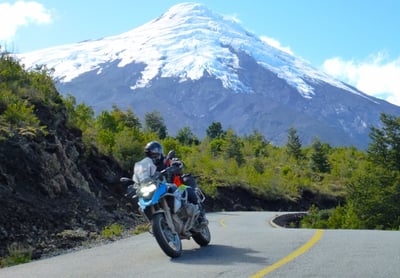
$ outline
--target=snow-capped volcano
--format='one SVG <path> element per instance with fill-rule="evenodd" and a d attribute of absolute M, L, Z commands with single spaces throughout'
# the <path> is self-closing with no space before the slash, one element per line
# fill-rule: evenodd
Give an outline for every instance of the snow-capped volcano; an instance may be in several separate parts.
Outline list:
<path fill-rule="evenodd" d="M 132 30 L 119 35 L 50 48 L 18 55 L 24 65 L 31 66 L 44 64 L 55 69 L 54 76 L 59 81 L 57 85 L 61 93 L 71 93 L 82 101 L 98 110 L 110 108 L 114 104 L 124 107 L 131 106 L 140 117 L 147 112 L 157 110 L 164 116 L 169 131 L 175 131 L 185 126 L 192 126 L 194 132 L 201 136 L 212 121 L 220 121 L 226 126 L 231 126 L 239 133 L 249 133 L 256 129 L 265 134 L 268 139 L 277 144 L 285 142 L 288 128 L 292 125 L 303 134 L 307 144 L 314 135 L 333 144 L 350 144 L 366 146 L 365 136 L 372 124 L 379 124 L 379 114 L 387 110 L 399 112 L 399 108 L 367 95 L 344 83 L 314 68 L 306 61 L 275 48 L 245 29 L 237 22 L 214 12 L 199 3 L 184 3 L 172 7 L 160 17 Z M 360 114 L 355 108 L 361 104 L 368 108 Z"/>
<path fill-rule="evenodd" d="M 162 77 L 177 77 L 182 82 L 188 80 L 198 80 L 206 73 L 219 79 L 225 88 L 240 92 L 252 92 L 252 88 L 239 79 L 237 70 L 240 66 L 237 52 L 244 52 L 253 57 L 258 64 L 272 71 L 292 85 L 305 97 L 310 97 L 315 93 L 313 88 L 305 80 L 321 80 L 354 93 L 359 93 L 350 87 L 313 68 L 306 62 L 269 45 L 258 37 L 242 28 L 238 23 L 213 12 L 201 4 L 191 3 L 183 3 L 173 7 L 160 17 L 140 27 L 122 34 L 101 39 L 56 47 L 25 54 L 19 56 L 27 65 L 44 64 L 55 69 L 55 76 L 63 82 L 69 82 L 83 73 L 94 70 L 101 74 L 102 64 L 118 60 L 118 67 L 123 67 L 133 62 L 147 64 L 136 83 L 132 85 L 132 89 L 148 86 L 150 81 L 158 75 Z"/>

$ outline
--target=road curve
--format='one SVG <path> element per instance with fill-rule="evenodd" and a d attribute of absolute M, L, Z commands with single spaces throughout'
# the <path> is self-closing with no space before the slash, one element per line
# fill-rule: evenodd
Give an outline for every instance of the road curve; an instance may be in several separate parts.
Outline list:
<path fill-rule="evenodd" d="M 201 248 L 192 240 L 183 240 L 184 251 L 182 257 L 172 260 L 163 253 L 150 233 L 134 236 L 108 244 L 8 268 L 0 269 L 0 277 L 20 278 L 31 277 L 54 277 L 58 278 L 75 277 L 95 278 L 108 277 L 208 277 L 318 277 L 400 277 L 400 233 L 396 231 L 337 230 L 289 229 L 272 227 L 270 220 L 280 213 L 274 212 L 221 212 L 208 214 L 212 239 L 209 246 Z"/>

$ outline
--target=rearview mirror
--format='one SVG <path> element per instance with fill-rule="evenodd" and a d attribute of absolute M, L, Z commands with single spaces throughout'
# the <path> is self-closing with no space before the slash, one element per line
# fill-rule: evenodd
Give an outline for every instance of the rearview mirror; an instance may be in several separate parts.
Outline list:
<path fill-rule="evenodd" d="M 174 150 L 170 150 L 167 155 L 167 159 L 171 159 L 175 157 L 175 151 Z"/>

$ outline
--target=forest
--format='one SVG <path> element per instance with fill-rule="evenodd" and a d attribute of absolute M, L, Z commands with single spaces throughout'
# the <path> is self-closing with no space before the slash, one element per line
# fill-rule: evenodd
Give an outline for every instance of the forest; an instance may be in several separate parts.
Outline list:
<path fill-rule="evenodd" d="M 56 109 L 66 109 L 70 126 L 81 131 L 85 144 L 94 146 L 105 155 L 113 158 L 130 173 L 135 162 L 143 158 L 143 149 L 147 142 L 157 140 L 163 145 L 165 153 L 173 149 L 184 162 L 187 170 L 199 176 L 199 185 L 208 184 L 201 189 L 211 196 L 216 193 L 216 186 L 237 186 L 246 188 L 259 196 L 271 199 L 298 200 L 304 190 L 326 194 L 344 200 L 335 208 L 323 210 L 315 206 L 310 207 L 310 212 L 302 221 L 302 227 L 358 229 L 381 229 L 400 230 L 400 117 L 381 113 L 381 127 L 370 127 L 370 143 L 366 151 L 350 146 L 333 147 L 316 137 L 311 145 L 304 146 L 295 126 L 288 128 L 287 143 L 283 146 L 274 146 L 257 129 L 250 134 L 240 136 L 235 133 L 234 127 L 225 127 L 219 122 L 212 122 L 207 129 L 205 138 L 198 138 L 188 126 L 183 126 L 174 137 L 168 134 L 168 129 L 159 111 L 148 111 L 142 121 L 131 108 L 124 111 L 115 105 L 110 111 L 104 111 L 97 115 L 92 108 L 82 103 L 78 103 L 72 95 L 62 96 L 56 89 L 51 70 L 44 66 L 28 71 L 17 61 L 8 54 L 3 52 L 0 58 L 0 141 L 15 136 L 24 136 L 32 140 L 38 137 L 47 135 L 47 127 L 40 124 L 35 107 L 39 103 Z"/>

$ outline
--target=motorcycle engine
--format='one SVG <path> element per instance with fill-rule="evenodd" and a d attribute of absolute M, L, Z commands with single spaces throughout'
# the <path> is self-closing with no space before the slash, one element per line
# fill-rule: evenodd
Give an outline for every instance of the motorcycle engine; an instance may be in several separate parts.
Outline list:
<path fill-rule="evenodd" d="M 184 220 L 186 220 L 193 217 L 200 212 L 198 205 L 195 205 L 190 203 L 186 203 L 181 207 L 177 213 L 180 218 Z"/>
<path fill-rule="evenodd" d="M 190 203 L 189 203 L 185 206 L 186 214 L 190 217 L 192 217 L 198 213 L 199 213 L 199 209 L 198 206 Z"/>
<path fill-rule="evenodd" d="M 198 206 L 190 203 L 187 203 L 181 207 L 175 215 L 178 219 L 175 221 L 178 226 L 179 233 L 187 238 L 190 238 L 191 234 L 189 231 L 192 229 L 195 224 L 197 217 L 200 213 Z"/>

